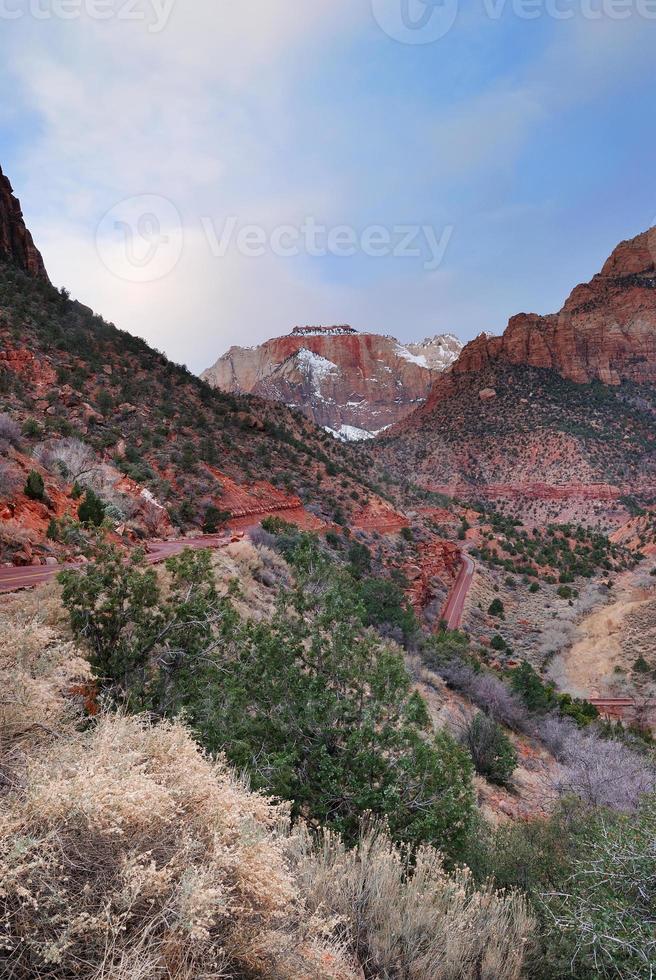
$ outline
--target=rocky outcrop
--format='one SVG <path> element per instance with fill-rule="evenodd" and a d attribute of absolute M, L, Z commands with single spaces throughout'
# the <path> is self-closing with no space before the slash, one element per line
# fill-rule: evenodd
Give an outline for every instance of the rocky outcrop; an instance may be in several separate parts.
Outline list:
<path fill-rule="evenodd" d="M 407 594 L 414 608 L 419 612 L 424 612 L 436 597 L 443 598 L 456 581 L 462 562 L 461 552 L 456 543 L 447 540 L 435 539 L 422 545 L 417 565 L 404 565 L 403 572 L 409 583 Z"/>
<path fill-rule="evenodd" d="M 463 348 L 462 342 L 453 333 L 426 338 L 422 342 L 405 344 L 405 348 L 416 357 L 425 361 L 425 366 L 432 370 L 440 372 L 448 370 L 453 363 L 457 360 Z"/>
<path fill-rule="evenodd" d="M 213 386 L 232 393 L 251 393 L 298 408 L 318 424 L 347 439 L 367 438 L 403 418 L 424 401 L 436 377 L 453 363 L 462 346 L 453 335 L 428 339 L 417 345 L 402 345 L 392 337 L 360 333 L 347 326 L 333 327 L 299 327 L 286 336 L 272 339 L 256 348 L 233 347 L 201 376 Z"/>
<path fill-rule="evenodd" d="M 656 227 L 622 244 L 616 248 L 599 273 L 589 283 L 576 286 L 560 313 L 546 316 L 522 313 L 512 318 L 502 338 L 483 334 L 466 346 L 452 370 L 455 374 L 478 372 L 495 362 L 552 369 L 573 382 L 588 383 L 595 379 L 609 385 L 617 385 L 626 380 L 640 382 L 656 382 Z"/>
<path fill-rule="evenodd" d="M 10 181 L 0 169 L 0 260 L 8 261 L 30 275 L 40 278 L 48 279 L 41 254 L 35 246 L 31 235 L 25 224 L 19 200 L 14 196 Z"/>
<path fill-rule="evenodd" d="M 565 501 L 578 498 L 589 501 L 617 501 L 637 489 L 647 491 L 649 487 L 640 488 L 632 487 L 621 487 L 605 484 L 590 484 L 572 483 L 555 485 L 538 482 L 533 483 L 474 485 L 460 483 L 437 485 L 430 488 L 435 492 L 461 499 L 495 499 L 549 501 Z"/>

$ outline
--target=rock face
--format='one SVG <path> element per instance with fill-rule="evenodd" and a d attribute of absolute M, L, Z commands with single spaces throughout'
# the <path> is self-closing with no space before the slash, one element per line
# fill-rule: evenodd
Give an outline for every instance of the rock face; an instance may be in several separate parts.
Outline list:
<path fill-rule="evenodd" d="M 480 371 L 494 362 L 553 369 L 568 379 L 582 384 L 597 379 L 608 385 L 618 385 L 623 381 L 656 382 L 656 227 L 632 239 L 620 244 L 591 282 L 575 287 L 560 313 L 546 316 L 519 314 L 511 319 L 502 337 L 480 336 L 465 347 L 452 370 L 457 374 Z"/>
<path fill-rule="evenodd" d="M 452 334 L 447 334 L 425 339 L 418 343 L 405 344 L 405 348 L 415 356 L 426 361 L 426 366 L 432 370 L 440 372 L 446 371 L 458 358 L 463 348 L 462 342 Z"/>
<path fill-rule="evenodd" d="M 233 347 L 201 376 L 213 386 L 232 393 L 253 393 L 300 409 L 318 424 L 349 440 L 364 439 L 402 419 L 425 400 L 435 378 L 453 363 L 463 346 L 454 336 L 437 337 L 412 345 L 402 345 L 392 337 L 360 333 L 347 326 L 332 327 L 297 327 L 287 336 L 272 339 L 256 348 Z"/>
<path fill-rule="evenodd" d="M 48 279 L 41 254 L 35 246 L 31 235 L 25 225 L 19 201 L 14 195 L 10 182 L 0 168 L 0 260 L 8 261 L 34 277 Z"/>

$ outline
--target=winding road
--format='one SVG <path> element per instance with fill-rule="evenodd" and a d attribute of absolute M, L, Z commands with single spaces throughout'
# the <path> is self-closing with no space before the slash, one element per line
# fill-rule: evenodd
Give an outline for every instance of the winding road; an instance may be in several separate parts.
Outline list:
<path fill-rule="evenodd" d="M 0 594 L 6 594 L 33 587 L 52 581 L 60 571 L 67 569 L 77 569 L 85 567 L 83 563 L 67 563 L 61 565 L 45 566 L 7 567 L 0 568 Z M 188 548 L 197 550 L 206 548 L 217 549 L 225 546 L 235 539 L 235 533 L 226 532 L 222 533 L 165 541 L 152 541 L 147 544 L 146 563 L 153 565 L 158 564 Z M 465 603 L 472 581 L 476 565 L 467 553 L 462 552 L 463 564 L 443 610 L 442 618 L 450 630 L 457 630 L 461 626 Z"/>
<path fill-rule="evenodd" d="M 14 567 L 0 568 L 0 594 L 9 593 L 43 584 L 52 580 L 60 571 L 83 568 L 84 563 L 66 563 L 62 565 Z M 208 548 L 213 549 L 225 547 L 235 536 L 227 532 L 222 534 L 207 535 L 168 541 L 152 541 L 147 544 L 146 563 L 152 565 L 161 563 L 168 558 L 190 548 L 196 550 Z"/>
<path fill-rule="evenodd" d="M 450 593 L 443 611 L 442 618 L 449 630 L 458 630 L 462 623 L 465 602 L 472 582 L 475 569 L 475 563 L 471 557 L 463 551 L 462 555 L 463 563 L 453 588 Z"/>

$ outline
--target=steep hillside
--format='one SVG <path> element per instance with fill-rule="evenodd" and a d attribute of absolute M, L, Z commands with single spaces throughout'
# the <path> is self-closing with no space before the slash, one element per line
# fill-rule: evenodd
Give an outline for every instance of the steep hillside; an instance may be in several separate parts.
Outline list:
<path fill-rule="evenodd" d="M 424 401 L 437 374 L 447 369 L 461 350 L 461 343 L 453 336 L 429 338 L 419 344 L 403 346 L 393 338 L 374 334 L 361 334 L 347 326 L 334 327 L 296 327 L 289 336 L 275 338 L 252 349 L 233 347 L 201 376 L 213 386 L 227 392 L 238 393 L 250 392 L 300 409 L 320 426 L 328 428 L 345 439 L 364 439 L 400 420 Z"/>
<path fill-rule="evenodd" d="M 309 508 L 327 521 L 344 522 L 352 512 L 360 511 L 369 496 L 378 500 L 370 483 L 371 465 L 367 453 L 343 446 L 295 411 L 251 396 L 235 396 L 215 390 L 138 339 L 120 331 L 52 287 L 46 279 L 33 277 L 15 265 L 0 262 L 0 413 L 6 413 L 8 432 L 2 434 L 2 468 L 7 485 L 0 487 L 0 501 L 16 502 L 16 483 L 22 485 L 30 465 L 42 473 L 51 503 L 57 504 L 57 468 L 48 467 L 48 460 L 62 439 L 79 440 L 96 454 L 96 464 L 111 468 L 112 480 L 127 479 L 138 496 L 141 487 L 169 512 L 171 520 L 182 528 L 202 527 L 209 509 L 241 514 Z M 50 517 L 61 517 L 60 509 L 40 505 L 40 534 Z"/>
<path fill-rule="evenodd" d="M 631 495 L 647 503 L 653 498 L 656 467 L 656 268 L 650 248 L 651 232 L 619 246 L 590 285 L 576 287 L 561 313 L 547 318 L 523 314 L 512 319 L 502 338 L 483 335 L 466 347 L 448 374 L 437 380 L 425 404 L 375 443 L 377 455 L 398 475 L 406 474 L 431 489 L 473 497 L 511 500 L 524 512 L 530 507 L 538 518 L 552 519 L 575 501 L 568 518 L 610 516 L 610 523 L 627 519 L 628 511 L 620 503 Z"/>

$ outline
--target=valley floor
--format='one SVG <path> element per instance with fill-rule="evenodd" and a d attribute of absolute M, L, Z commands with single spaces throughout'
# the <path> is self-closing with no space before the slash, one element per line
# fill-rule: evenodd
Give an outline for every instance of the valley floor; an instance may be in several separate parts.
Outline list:
<path fill-rule="evenodd" d="M 654 694 L 653 674 L 656 649 L 656 584 L 642 569 L 618 575 L 611 601 L 595 609 L 583 618 L 578 625 L 575 642 L 556 656 L 550 666 L 551 677 L 559 688 L 577 697 L 594 698 L 648 697 Z M 649 669 L 634 669 L 641 657 Z"/>

